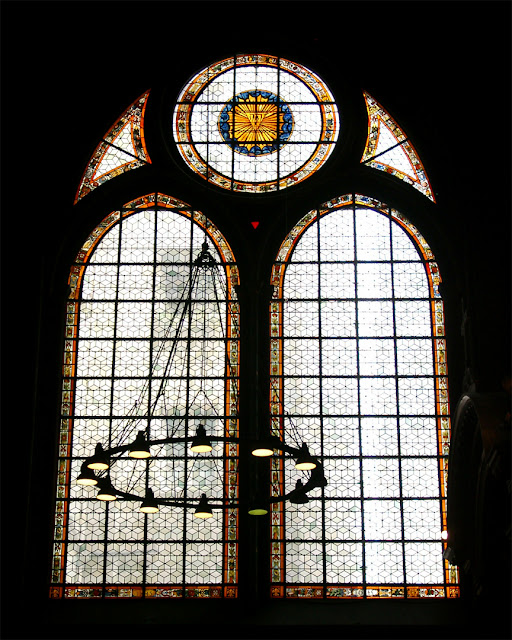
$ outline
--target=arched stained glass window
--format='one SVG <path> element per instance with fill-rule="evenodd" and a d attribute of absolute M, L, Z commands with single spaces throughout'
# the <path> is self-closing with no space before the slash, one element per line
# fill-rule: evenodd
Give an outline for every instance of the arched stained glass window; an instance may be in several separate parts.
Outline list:
<path fill-rule="evenodd" d="M 382 106 L 366 92 L 363 92 L 368 114 L 368 138 L 361 162 L 371 167 L 388 173 L 411 185 L 433 201 L 435 201 L 428 178 L 418 155 L 404 132 Z"/>
<path fill-rule="evenodd" d="M 87 239 L 71 270 L 63 370 L 62 410 L 51 596 L 60 598 L 143 597 L 235 597 L 237 592 L 238 514 L 231 506 L 238 498 L 238 444 L 225 438 L 238 436 L 238 382 L 239 334 L 237 293 L 238 271 L 230 248 L 219 230 L 202 214 L 166 195 L 152 194 L 129 203 L 108 215 Z M 103 502 L 96 499 L 99 488 L 75 484 L 86 459 L 93 455 L 96 442 L 111 450 L 110 469 L 96 473 L 128 498 Z M 115 449 L 133 441 L 142 430 L 152 442 L 172 437 L 176 441 L 153 444 L 150 458 L 141 461 Z M 185 439 L 195 434 L 200 424 L 216 439 L 211 453 L 192 453 Z M 211 519 L 198 521 L 188 506 L 199 501 L 203 493 L 220 507 Z M 156 497 L 170 500 L 155 514 L 140 513 L 139 507 L 150 489 Z"/>
<path fill-rule="evenodd" d="M 401 213 L 379 202 L 360 195 L 347 195 L 332 201 L 307 214 L 290 232 L 279 251 L 272 273 L 274 292 L 271 304 L 271 431 L 297 447 L 306 442 L 312 454 L 321 460 L 327 485 L 310 491 L 308 504 L 274 503 L 271 514 L 271 593 L 273 597 L 387 598 L 457 597 L 457 572 L 443 558 L 446 523 L 446 477 L 450 427 L 443 306 L 438 287 L 440 278 L 435 258 L 421 234 Z M 304 472 L 297 471 L 291 458 L 276 454 L 272 459 L 272 496 L 289 492 Z"/>
<path fill-rule="evenodd" d="M 283 189 L 300 182 L 310 176 L 322 166 L 330 155 L 338 138 L 339 124 L 338 112 L 332 95 L 326 85 L 311 71 L 303 66 L 275 56 L 250 54 L 227 59 L 211 65 L 194 76 L 180 93 L 174 115 L 173 132 L 181 156 L 191 170 L 216 185 L 229 190 L 253 193 L 264 193 Z"/>
<path fill-rule="evenodd" d="M 121 116 L 107 132 L 90 159 L 80 183 L 75 199 L 75 204 L 82 198 L 100 185 L 114 177 L 132 169 L 140 167 L 151 162 L 146 147 L 144 133 L 144 117 L 149 91 L 138 98 Z"/>

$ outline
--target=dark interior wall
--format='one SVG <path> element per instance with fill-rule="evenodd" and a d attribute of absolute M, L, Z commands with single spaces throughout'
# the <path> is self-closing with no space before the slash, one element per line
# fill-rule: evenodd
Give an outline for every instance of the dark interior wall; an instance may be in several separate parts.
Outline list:
<path fill-rule="evenodd" d="M 164 611 L 161 603 L 136 607 L 126 603 L 48 603 L 47 590 L 64 303 L 69 264 L 91 229 L 119 203 L 116 187 L 96 190 L 81 207 L 72 205 L 80 177 L 97 143 L 121 112 L 148 88 L 161 97 L 161 108 L 172 102 L 189 76 L 210 62 L 243 50 L 274 53 L 301 63 L 316 71 L 340 98 L 340 109 L 356 121 L 359 90 L 366 89 L 392 114 L 411 137 L 433 185 L 438 205 L 429 206 L 383 179 L 376 183 L 344 166 L 344 157 L 356 157 L 364 144 L 356 130 L 343 133 L 335 160 L 340 173 L 328 171 L 265 203 L 209 192 L 182 168 L 174 151 L 150 147 L 160 134 L 157 116 L 147 133 L 150 152 L 162 169 L 134 177 L 133 197 L 154 189 L 179 197 L 207 213 L 224 230 L 254 287 L 266 283 L 265 259 L 272 255 L 286 229 L 321 200 L 361 187 L 377 190 L 372 194 L 397 207 L 414 204 L 407 212 L 431 244 L 444 277 L 452 406 L 465 389 L 465 369 L 468 364 L 477 390 L 498 391 L 510 364 L 510 6 L 507 2 L 381 2 L 6 2 L 2 3 L 3 151 L 2 211 L 3 373 L 3 580 L 5 637 L 91 637 L 95 627 L 80 631 L 80 624 L 125 620 L 147 622 L 144 631 L 122 630 L 126 637 L 151 637 L 159 622 L 175 626 L 174 637 L 215 637 L 194 634 L 186 620 L 208 610 L 208 603 L 181 603 Z M 413 624 L 418 637 L 467 637 L 468 630 L 483 634 L 484 612 L 471 627 L 472 607 L 464 602 L 433 604 L 347 603 L 326 608 L 269 603 L 259 599 L 242 602 L 237 612 L 240 633 L 257 637 L 260 626 L 281 630 L 294 625 L 293 637 L 306 637 L 319 624 L 325 637 L 358 637 L 409 636 Z M 22 620 L 8 614 L 21 598 L 31 613 Z M 249 221 L 255 216 L 261 222 L 255 235 Z M 468 313 L 464 339 L 460 332 L 465 309 Z M 229 634 L 218 620 L 218 638 Z"/>

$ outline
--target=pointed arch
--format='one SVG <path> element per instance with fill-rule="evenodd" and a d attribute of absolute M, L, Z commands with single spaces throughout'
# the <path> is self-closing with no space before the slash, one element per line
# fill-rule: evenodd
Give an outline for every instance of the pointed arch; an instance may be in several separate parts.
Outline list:
<path fill-rule="evenodd" d="M 431 186 L 421 161 L 414 148 L 402 129 L 383 107 L 367 92 L 363 92 L 368 114 L 368 136 L 361 162 L 373 168 L 393 175 L 414 187 L 435 203 L 435 200 Z"/>
<path fill-rule="evenodd" d="M 125 172 L 151 163 L 145 142 L 144 131 L 144 116 L 149 95 L 148 90 L 129 106 L 110 128 L 96 148 L 86 168 L 79 185 L 74 203 L 75 204 L 86 195 L 105 182 Z"/>
<path fill-rule="evenodd" d="M 325 203 L 302 218 L 283 241 L 273 267 L 271 282 L 274 288 L 270 311 L 270 408 L 272 433 L 300 447 L 303 442 L 321 462 L 328 484 L 312 491 L 307 505 L 274 502 L 271 514 L 271 593 L 272 597 L 349 598 L 401 598 L 458 597 L 458 572 L 445 561 L 447 459 L 450 429 L 443 302 L 439 292 L 440 274 L 435 258 L 423 235 L 401 213 L 378 201 L 360 194 L 349 194 Z M 291 490 L 300 474 L 289 457 L 272 457 L 271 488 L 273 497 Z"/>
<path fill-rule="evenodd" d="M 237 297 L 238 269 L 227 240 L 209 219 L 183 202 L 161 193 L 152 193 L 132 201 L 107 216 L 84 243 L 71 270 L 66 315 L 60 436 L 51 590 L 53 598 L 97 598 L 236 597 L 238 580 L 238 510 L 229 506 L 238 500 L 238 442 L 225 440 L 238 436 L 239 311 Z M 122 452 L 112 457 L 110 469 L 103 473 L 120 490 L 136 496 L 103 504 L 96 498 L 97 488 L 76 485 L 77 476 L 98 442 L 110 448 L 129 444 L 142 429 L 150 439 L 181 438 L 180 442 L 156 444 L 148 461 L 134 460 Z M 182 439 L 194 434 L 200 422 L 219 443 L 210 454 L 192 454 Z M 205 490 L 223 509 L 200 527 L 187 506 L 197 502 Z M 138 507 L 150 488 L 157 497 L 172 500 L 153 515 L 141 513 Z M 198 255 L 210 258 L 208 270 L 198 263 Z"/>

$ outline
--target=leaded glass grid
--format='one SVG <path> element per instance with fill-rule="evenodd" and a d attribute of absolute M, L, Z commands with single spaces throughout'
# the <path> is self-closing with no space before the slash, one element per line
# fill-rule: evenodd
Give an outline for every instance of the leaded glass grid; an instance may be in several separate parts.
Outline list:
<path fill-rule="evenodd" d="M 370 95 L 364 91 L 363 93 L 368 115 L 368 133 L 366 145 L 361 161 L 371 167 L 378 170 L 383 171 L 400 179 L 418 190 L 435 203 L 433 192 L 428 178 L 422 163 L 416 151 L 402 129 L 384 108 Z"/>
<path fill-rule="evenodd" d="M 225 506 L 208 521 L 197 521 L 192 510 L 162 505 L 158 514 L 140 513 L 140 502 L 125 500 L 103 503 L 96 499 L 97 489 L 74 484 L 84 459 L 92 454 L 97 441 L 111 447 L 132 442 L 138 430 L 147 428 L 150 439 L 193 436 L 199 423 L 205 424 L 210 436 L 238 437 L 239 312 L 237 299 L 238 271 L 229 244 L 210 220 L 184 203 L 163 194 L 150 194 L 131 202 L 106 217 L 85 242 L 71 269 L 63 366 L 63 383 L 51 597 L 62 598 L 149 597 L 236 597 L 238 580 L 238 510 L 229 506 L 238 500 L 238 445 L 234 442 L 217 442 L 211 454 L 193 454 L 183 442 L 156 446 L 149 461 L 134 460 L 126 455 L 119 456 L 109 472 L 115 487 L 143 497 L 148 486 L 160 497 L 198 501 L 203 491 Z M 210 270 L 194 271 L 194 263 L 205 242 L 217 265 Z M 179 329 L 178 320 L 192 272 L 198 277 L 190 287 L 192 301 Z"/>
<path fill-rule="evenodd" d="M 144 119 L 147 102 L 149 95 L 149 90 L 131 104 L 108 131 L 96 148 L 86 167 L 78 188 L 74 203 L 78 201 L 105 182 L 127 171 L 141 167 L 151 162 L 146 146 L 144 131 Z"/>
<path fill-rule="evenodd" d="M 298 447 L 304 441 L 313 455 L 321 460 L 328 485 L 311 491 L 308 504 L 274 503 L 271 514 L 271 593 L 272 597 L 343 598 L 420 598 L 459 597 L 457 570 L 442 558 L 445 547 L 447 462 L 450 428 L 443 304 L 439 291 L 440 275 L 434 256 L 422 235 L 401 213 L 371 198 L 355 194 L 339 197 L 308 213 L 291 231 L 282 245 L 272 271 L 273 298 L 270 306 L 271 376 L 271 431 Z M 297 471 L 289 456 L 272 457 L 271 488 L 273 496 L 288 492 L 304 472 Z"/>
<path fill-rule="evenodd" d="M 184 162 L 194 172 L 211 183 L 228 190 L 257 194 L 280 190 L 301 182 L 322 167 L 332 152 L 339 134 L 339 115 L 333 96 L 323 81 L 306 67 L 283 58 L 261 54 L 237 56 L 220 61 L 200 71 L 185 86 L 178 97 L 173 120 L 174 139 Z"/>

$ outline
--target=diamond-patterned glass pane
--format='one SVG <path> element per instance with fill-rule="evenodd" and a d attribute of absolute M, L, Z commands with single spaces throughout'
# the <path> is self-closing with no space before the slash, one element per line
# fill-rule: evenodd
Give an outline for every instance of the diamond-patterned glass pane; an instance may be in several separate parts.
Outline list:
<path fill-rule="evenodd" d="M 78 585 L 85 594 L 92 585 L 100 585 L 99 595 L 118 593 L 117 586 L 138 585 L 131 595 L 159 585 L 165 590 L 192 584 L 219 586 L 236 584 L 238 521 L 234 511 L 215 510 L 211 520 L 195 519 L 193 507 L 205 492 L 210 501 L 218 503 L 238 498 L 238 447 L 214 440 L 212 453 L 192 453 L 187 440 L 202 423 L 210 436 L 224 437 L 228 430 L 237 437 L 239 327 L 237 293 L 238 275 L 229 246 L 214 225 L 179 202 L 180 211 L 164 208 L 172 205 L 172 198 L 158 194 L 158 207 L 153 207 L 154 195 L 146 196 L 108 217 L 90 236 L 73 267 L 73 285 L 67 308 L 59 466 L 52 584 Z M 75 482 L 98 443 L 111 453 L 109 471 L 96 472 L 98 477 L 107 477 L 118 492 L 115 501 L 97 501 L 98 487 L 80 485 Z M 139 431 L 153 441 L 174 437 L 183 441 L 152 444 L 150 459 L 137 461 L 126 453 Z M 146 514 L 139 509 L 150 488 L 158 500 L 167 500 L 172 504 L 160 504 L 158 513 Z M 298 384 L 297 403 L 308 403 L 308 392 Z M 304 372 L 295 358 L 298 383 Z M 310 374 L 319 374 L 315 362 Z M 72 478 L 66 494 L 67 476 Z"/>
<path fill-rule="evenodd" d="M 445 363 L 445 344 L 435 336 L 444 335 L 442 303 L 430 297 L 438 293 L 429 279 L 438 267 L 425 264 L 421 256 L 432 255 L 421 235 L 402 215 L 383 206 L 352 206 L 350 196 L 343 197 L 337 210 L 329 202 L 324 210 L 310 212 L 291 233 L 278 254 L 283 259 L 287 241 L 294 246 L 292 261 L 285 265 L 282 290 L 275 290 L 272 310 L 283 322 L 273 335 L 282 339 L 283 348 L 273 350 L 272 373 L 283 373 L 272 382 L 277 394 L 272 406 L 286 440 L 307 443 L 311 452 L 320 457 L 328 484 L 309 492 L 310 501 L 304 505 L 284 505 L 284 527 L 273 528 L 273 539 L 285 546 L 284 561 L 280 561 L 282 547 L 275 547 L 273 583 L 333 585 L 328 597 L 404 597 L 404 586 L 385 591 L 381 585 L 443 585 L 441 530 L 446 526 L 440 488 L 446 481 L 444 460 L 438 458 L 439 427 L 443 429 L 443 455 L 448 434 L 448 418 L 440 422 L 437 414 L 447 409 L 444 379 L 435 380 L 438 363 Z M 290 461 L 282 475 L 283 491 L 289 491 L 298 477 Z M 278 467 L 273 467 L 274 483 L 279 481 Z M 335 587 L 350 584 L 363 586 L 348 588 Z M 369 201 L 361 195 L 355 201 Z M 443 388 L 443 405 L 439 395 Z"/>

